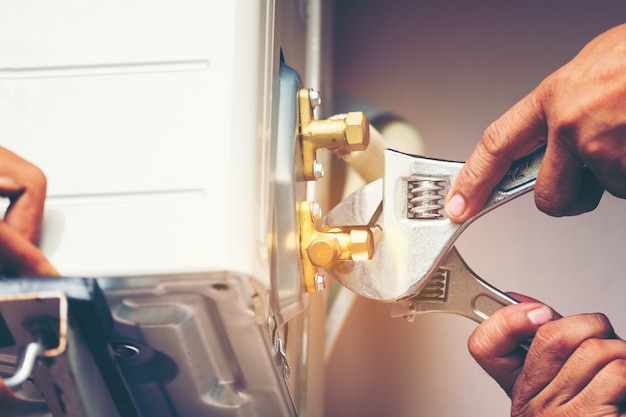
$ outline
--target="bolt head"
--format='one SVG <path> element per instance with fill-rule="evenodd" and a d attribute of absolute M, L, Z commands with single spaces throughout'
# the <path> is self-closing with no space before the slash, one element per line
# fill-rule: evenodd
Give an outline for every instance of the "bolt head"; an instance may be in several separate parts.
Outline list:
<path fill-rule="evenodd" d="M 310 103 L 312 108 L 315 108 L 321 105 L 321 97 L 319 91 L 314 89 L 310 89 L 309 96 Z"/>
<path fill-rule="evenodd" d="M 345 124 L 345 132 L 346 142 L 350 151 L 362 151 L 366 149 L 369 144 L 370 137 L 369 126 L 369 121 L 363 112 L 351 112 L 346 115 Z"/>
<path fill-rule="evenodd" d="M 274 316 L 268 316 L 267 319 L 267 323 L 268 331 L 273 334 L 276 329 L 276 326 L 277 324 L 275 319 Z"/>
<path fill-rule="evenodd" d="M 314 222 L 320 220 L 322 217 L 322 209 L 320 204 L 316 202 L 311 202 L 310 209 L 311 213 L 311 217 Z"/>
<path fill-rule="evenodd" d="M 326 287 L 326 277 L 318 273 L 316 273 L 315 280 L 315 288 L 317 292 L 325 291 Z"/>
<path fill-rule="evenodd" d="M 324 177 L 325 173 L 323 164 L 316 160 L 313 163 L 313 168 L 312 168 L 314 179 L 317 180 Z"/>
<path fill-rule="evenodd" d="M 330 268 L 335 264 L 342 252 L 340 243 L 337 239 L 337 237 L 331 234 L 320 234 L 311 241 L 306 250 L 312 265 L 323 268 Z"/>

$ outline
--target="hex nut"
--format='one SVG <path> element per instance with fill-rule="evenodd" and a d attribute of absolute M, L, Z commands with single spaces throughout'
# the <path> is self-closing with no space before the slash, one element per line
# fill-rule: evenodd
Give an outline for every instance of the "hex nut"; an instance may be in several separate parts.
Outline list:
<path fill-rule="evenodd" d="M 363 112 L 350 112 L 346 115 L 345 122 L 345 134 L 346 142 L 350 151 L 362 151 L 366 149 L 369 144 L 370 135 L 369 132 L 369 121 Z"/>
<path fill-rule="evenodd" d="M 366 229 L 353 229 L 350 231 L 351 251 L 351 258 L 354 260 L 366 260 L 370 259 L 373 255 L 374 249 L 374 240 L 370 231 Z"/>
<path fill-rule="evenodd" d="M 306 250 L 310 260 L 313 265 L 322 268 L 331 268 L 339 258 L 342 252 L 341 246 L 336 236 L 329 234 L 319 234 L 311 241 Z"/>
<path fill-rule="evenodd" d="M 321 105 L 321 96 L 319 91 L 314 89 L 310 89 L 309 92 L 309 100 L 312 108 L 315 108 Z"/>

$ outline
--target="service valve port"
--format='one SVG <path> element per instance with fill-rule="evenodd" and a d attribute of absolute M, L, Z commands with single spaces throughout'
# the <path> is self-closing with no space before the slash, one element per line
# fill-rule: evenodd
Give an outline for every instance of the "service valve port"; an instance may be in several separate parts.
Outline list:
<path fill-rule="evenodd" d="M 301 201 L 298 206 L 298 210 L 300 233 L 300 251 L 302 263 L 302 274 L 304 278 L 305 287 L 308 292 L 316 292 L 320 286 L 315 284 L 319 274 L 319 268 L 330 269 L 340 261 L 352 260 L 357 262 L 371 259 L 378 241 L 381 235 L 381 231 L 378 227 L 360 226 L 336 227 L 326 229 L 320 232 L 316 230 L 315 223 L 321 216 L 318 203 L 308 201 Z"/>
<path fill-rule="evenodd" d="M 369 121 L 363 112 L 351 112 L 324 120 L 315 120 L 313 109 L 320 104 L 319 92 L 304 87 L 298 91 L 299 114 L 303 164 L 303 171 L 305 180 L 310 181 L 317 180 L 323 176 L 323 168 L 316 159 L 316 150 L 322 148 L 326 148 L 341 154 L 365 150 L 369 144 L 370 134 Z"/>

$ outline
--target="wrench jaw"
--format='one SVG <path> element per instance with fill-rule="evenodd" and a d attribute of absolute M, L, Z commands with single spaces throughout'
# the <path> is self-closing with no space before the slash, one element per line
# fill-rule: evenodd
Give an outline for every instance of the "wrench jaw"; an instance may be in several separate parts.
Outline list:
<path fill-rule="evenodd" d="M 384 178 L 362 187 L 333 208 L 324 219 L 324 228 L 347 226 L 362 226 L 377 227 L 382 230 L 382 237 L 378 240 L 372 257 L 367 260 L 344 260 L 323 271 L 357 294 L 376 300 L 390 302 L 409 297 L 419 292 L 425 285 L 462 230 L 463 226 L 452 222 L 443 214 L 443 199 L 447 190 L 464 163 L 446 161 L 405 154 L 391 150 L 385 150 L 385 169 Z"/>
<path fill-rule="evenodd" d="M 447 191 L 464 163 L 441 160 L 406 154 L 392 150 L 385 150 L 385 161 L 383 206 L 384 222 L 383 234 L 389 246 L 389 252 L 394 252 L 396 256 L 387 258 L 388 262 L 394 263 L 396 271 L 396 290 L 385 294 L 383 301 L 394 301 L 412 296 L 422 290 L 445 256 L 464 227 L 464 224 L 453 223 L 445 216 L 443 203 Z"/>
<path fill-rule="evenodd" d="M 383 300 L 391 290 L 387 288 L 395 283 L 396 269 L 396 263 L 388 261 L 398 255 L 389 250 L 389 246 L 386 242 L 388 238 L 384 229 L 383 220 L 383 179 L 379 179 L 360 188 L 347 197 L 326 214 L 321 230 L 326 230 L 338 227 L 361 227 L 366 226 L 372 229 L 377 229 L 383 233 L 375 242 L 373 256 L 367 260 L 344 260 L 337 262 L 330 268 L 322 268 L 321 273 L 332 277 L 348 289 L 362 296 L 377 300 Z"/>
<path fill-rule="evenodd" d="M 385 243 L 387 237 L 383 232 L 383 236 L 376 248 L 373 256 L 370 260 L 360 261 L 348 260 L 339 262 L 329 269 L 324 269 L 322 273 L 324 273 L 340 282 L 343 286 L 357 294 L 372 299 L 382 301 L 394 301 L 397 294 L 401 294 L 404 290 L 405 283 L 395 278 L 398 276 L 397 267 L 398 263 L 390 260 L 399 256 L 390 245 Z"/>

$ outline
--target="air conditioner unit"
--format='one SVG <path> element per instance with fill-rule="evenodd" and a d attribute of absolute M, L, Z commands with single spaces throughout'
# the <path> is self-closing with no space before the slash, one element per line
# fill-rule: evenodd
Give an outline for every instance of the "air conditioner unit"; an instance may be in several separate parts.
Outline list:
<path fill-rule="evenodd" d="M 63 332 L 64 351 L 37 364 L 32 376 L 14 390 L 18 399 L 14 415 L 43 416 L 288 416 L 321 415 L 324 314 L 320 277 L 307 277 L 301 261 L 300 230 L 302 219 L 311 222 L 312 186 L 321 170 L 313 149 L 303 149 L 300 128 L 302 112 L 313 115 L 319 92 L 329 91 L 330 83 L 322 69 L 328 8 L 321 0 L 88 1 L 0 2 L 0 124 L 3 145 L 43 169 L 49 181 L 41 248 L 64 278 L 11 280 L 0 283 L 8 301 L 2 312 L 8 325 L 19 325 L 36 312 L 54 319 L 69 324 Z M 19 347 L 7 342 L 3 351 L 3 377 L 13 374 Z M 27 293 L 26 305 L 10 304 Z"/>

